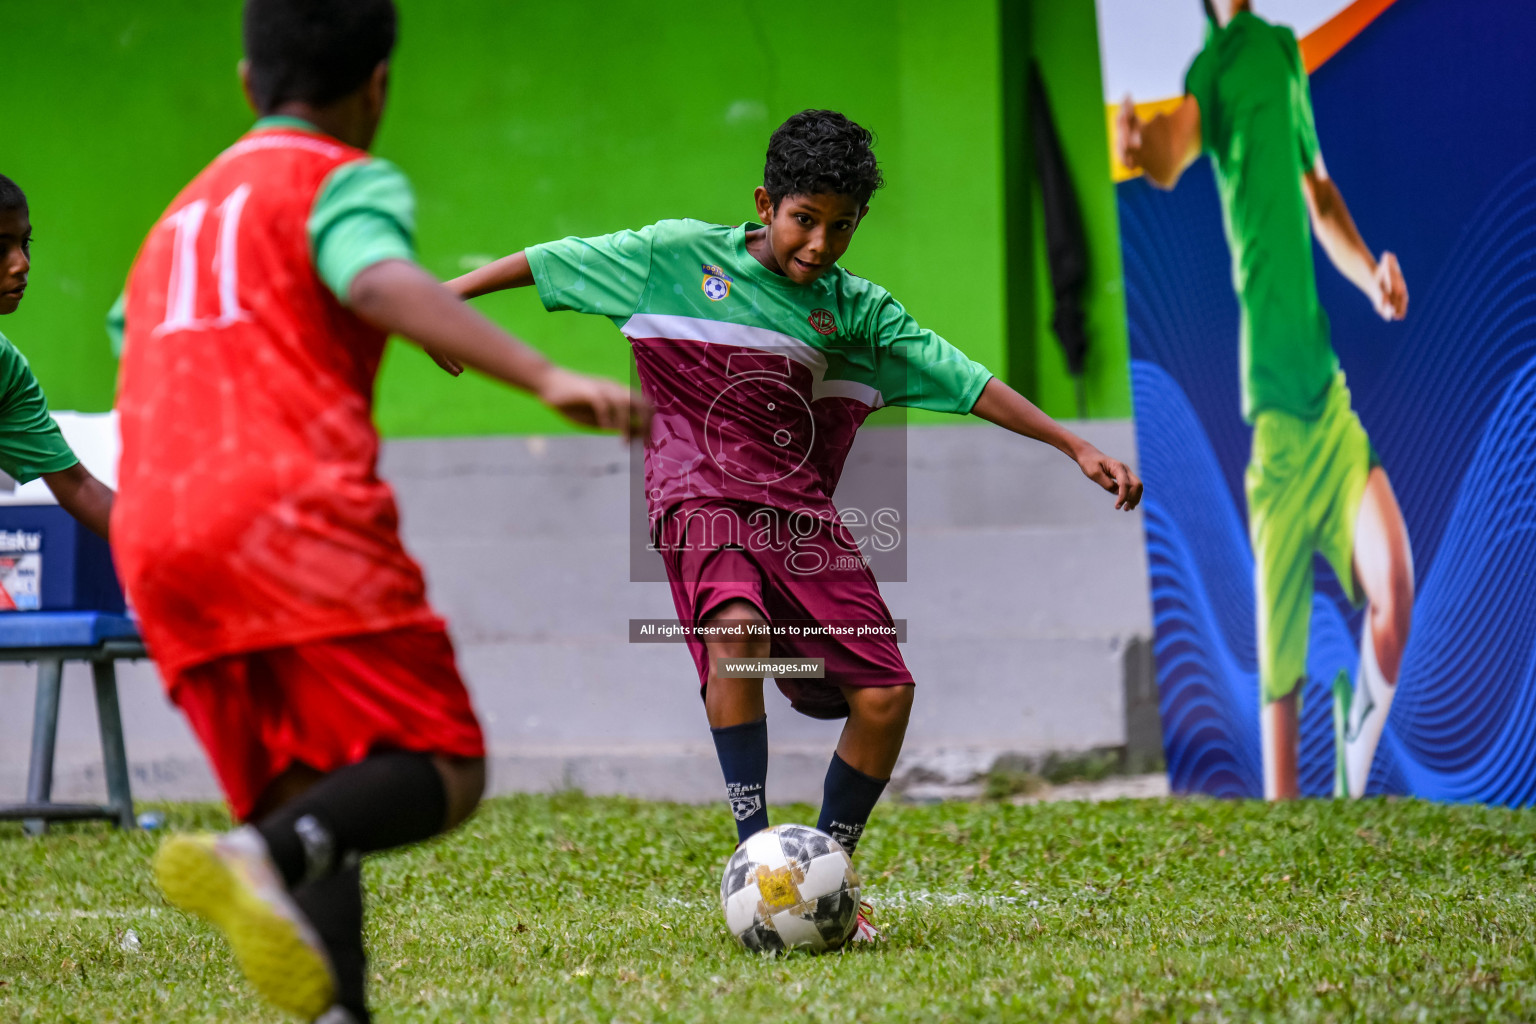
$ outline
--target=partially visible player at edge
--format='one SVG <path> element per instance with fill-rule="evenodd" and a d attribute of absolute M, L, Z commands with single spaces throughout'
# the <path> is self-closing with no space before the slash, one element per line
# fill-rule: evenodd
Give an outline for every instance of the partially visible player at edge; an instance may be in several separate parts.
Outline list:
<path fill-rule="evenodd" d="M 393 332 L 535 396 L 574 421 L 630 435 L 649 429 L 645 402 L 618 384 L 562 371 L 470 309 L 413 261 L 413 197 L 401 172 L 367 153 L 384 110 L 397 17 L 392 0 L 246 0 L 241 79 L 260 121 L 187 185 L 149 232 L 127 281 L 119 402 L 123 440 L 121 491 L 112 525 L 117 562 L 169 691 L 199 737 L 242 828 L 219 836 L 172 835 L 154 857 L 156 878 L 169 901 L 210 921 L 226 935 L 249 981 L 273 1004 L 311 1020 L 367 1021 L 359 857 L 428 838 L 463 822 L 477 804 L 484 783 L 483 738 L 442 622 L 426 603 L 422 573 L 400 545 L 393 495 L 374 471 L 379 441 L 370 416 L 374 381 L 388 334 Z"/>
<path fill-rule="evenodd" d="M 1137 506 L 1143 485 L 1126 466 L 1074 435 L 936 334 L 921 328 L 888 292 L 839 265 L 882 182 L 869 132 L 837 112 L 809 109 L 786 120 L 769 141 L 763 184 L 754 191 L 758 225 L 718 226 L 690 220 L 666 220 L 636 231 L 535 245 L 450 282 L 465 298 L 535 283 L 546 308 L 607 315 L 631 341 L 643 390 L 658 411 L 646 454 L 646 482 L 652 529 L 666 566 L 680 620 L 697 626 L 736 626 L 738 635 L 689 641 L 740 840 L 769 825 L 764 789 L 769 754 L 762 679 L 721 676 L 719 658 L 825 657 L 825 679 L 777 679 L 797 710 L 814 717 L 848 719 L 827 773 L 819 825 L 852 853 L 897 761 L 913 698 L 913 679 L 892 636 L 871 641 L 767 639 L 747 628 L 795 620 L 891 625 L 891 616 L 832 499 L 846 454 L 864 417 L 880 405 L 903 405 L 978 416 L 1062 450 L 1124 510 Z M 857 937 L 874 937 L 862 914 Z"/>
<path fill-rule="evenodd" d="M 98 535 L 106 540 L 114 496 L 112 490 L 92 475 L 74 454 L 48 411 L 46 399 L 23 354 L 0 333 L 0 468 L 20 484 L 41 477 L 64 509 Z M 31 263 L 32 229 L 29 206 L 24 192 L 13 180 L 0 173 L 0 316 L 16 312 L 28 286 Z"/>
<path fill-rule="evenodd" d="M 1272 800 L 1298 797 L 1299 699 L 1305 681 L 1313 585 L 1313 551 L 1324 553 L 1353 602 L 1368 602 L 1355 687 L 1343 669 L 1334 681 L 1336 746 L 1335 794 L 1362 797 L 1393 697 L 1411 624 L 1415 577 L 1407 528 L 1385 470 L 1354 410 L 1317 295 L 1311 243 L 1314 234 L 1336 269 L 1362 291 L 1384 320 L 1403 319 L 1409 294 L 1397 259 L 1390 251 L 1375 257 L 1360 235 L 1320 152 L 1306 73 L 1294 33 L 1256 17 L 1246 0 L 1204 0 L 1210 27 L 1208 41 L 1187 72 L 1184 98 L 1177 108 L 1143 123 L 1128 96 L 1118 117 L 1118 156 L 1166 190 L 1202 152 L 1210 154 L 1217 179 L 1241 312 L 1243 413 L 1254 429 L 1245 483 L 1254 556 L 1265 796 Z"/>

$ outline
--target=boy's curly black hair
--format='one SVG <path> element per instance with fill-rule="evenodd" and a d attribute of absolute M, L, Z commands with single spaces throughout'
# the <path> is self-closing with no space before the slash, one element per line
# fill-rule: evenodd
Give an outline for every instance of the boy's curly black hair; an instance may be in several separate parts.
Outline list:
<path fill-rule="evenodd" d="M 24 211 L 28 209 L 28 202 L 22 189 L 11 179 L 0 173 L 0 212 Z"/>
<path fill-rule="evenodd" d="M 243 15 L 243 33 L 252 97 L 262 114 L 292 100 L 323 106 L 344 97 L 367 81 L 377 65 L 388 58 L 396 42 L 397 14 L 393 0 L 246 0 Z"/>
<path fill-rule="evenodd" d="M 885 183 L 872 150 L 874 135 L 839 112 L 827 110 L 805 110 L 790 117 L 773 133 L 768 148 L 763 183 L 775 208 L 786 196 L 794 195 L 834 194 L 854 196 L 861 206 Z"/>

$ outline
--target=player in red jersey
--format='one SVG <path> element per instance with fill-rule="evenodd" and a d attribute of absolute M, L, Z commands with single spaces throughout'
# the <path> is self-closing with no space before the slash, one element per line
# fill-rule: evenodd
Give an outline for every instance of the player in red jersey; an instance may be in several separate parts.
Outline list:
<path fill-rule="evenodd" d="M 244 86 L 262 120 L 188 184 L 151 230 L 129 274 L 118 406 L 123 438 L 119 499 L 111 522 L 118 566 L 173 701 L 185 711 L 243 827 L 219 837 L 172 836 L 156 854 L 156 877 L 170 902 L 208 919 L 226 934 L 249 980 L 270 1002 L 311 1019 L 366 1021 L 359 856 L 427 839 L 463 821 L 479 800 L 484 780 L 483 739 L 441 621 L 426 602 L 422 574 L 400 543 L 393 495 L 375 471 L 379 440 L 371 419 L 373 383 L 389 332 L 426 346 L 450 366 L 467 365 L 530 393 L 577 422 L 634 435 L 650 426 L 646 404 L 621 385 L 560 370 L 461 303 L 413 261 L 411 196 L 401 172 L 367 153 L 384 108 L 396 17 L 392 0 L 246 0 Z"/>

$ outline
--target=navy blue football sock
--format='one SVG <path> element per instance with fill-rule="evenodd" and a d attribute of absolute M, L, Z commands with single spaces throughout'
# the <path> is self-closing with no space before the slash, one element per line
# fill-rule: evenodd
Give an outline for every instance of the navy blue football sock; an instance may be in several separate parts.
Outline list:
<path fill-rule="evenodd" d="M 768 739 L 765 717 L 755 721 L 711 730 L 726 784 L 727 796 L 738 830 L 738 842 L 769 826 L 765 789 L 768 760 Z"/>
<path fill-rule="evenodd" d="M 817 828 L 835 838 L 850 856 L 854 853 L 867 821 L 889 780 L 876 779 L 851 767 L 838 754 L 834 753 L 825 780 L 824 797 Z"/>

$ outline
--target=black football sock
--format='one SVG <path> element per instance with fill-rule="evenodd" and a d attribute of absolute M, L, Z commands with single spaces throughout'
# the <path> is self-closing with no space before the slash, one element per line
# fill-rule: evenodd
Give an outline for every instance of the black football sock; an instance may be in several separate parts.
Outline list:
<path fill-rule="evenodd" d="M 360 865 L 353 864 L 318 880 L 298 886 L 292 893 L 293 898 L 318 932 L 330 958 L 337 980 L 336 1004 L 347 1010 L 358 1024 L 369 1024 L 370 1017 L 366 1004 L 366 960 L 363 943 L 363 897 Z"/>
<path fill-rule="evenodd" d="M 369 853 L 422 841 L 442 831 L 447 809 L 447 794 L 441 776 L 429 754 L 395 752 L 376 754 L 327 775 L 307 791 L 255 824 L 289 888 L 325 877 Z"/>
<path fill-rule="evenodd" d="M 738 830 L 738 842 L 769 826 L 765 789 L 768 760 L 768 739 L 765 717 L 755 721 L 711 730 L 726 784 L 727 796 Z"/>
<path fill-rule="evenodd" d="M 889 780 L 876 779 L 848 765 L 838 754 L 834 753 L 826 775 L 823 802 L 817 828 L 835 838 L 850 856 L 854 853 L 868 819 Z"/>

